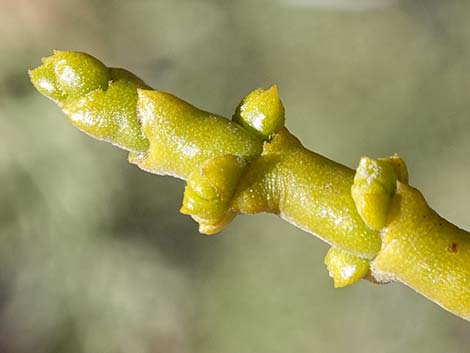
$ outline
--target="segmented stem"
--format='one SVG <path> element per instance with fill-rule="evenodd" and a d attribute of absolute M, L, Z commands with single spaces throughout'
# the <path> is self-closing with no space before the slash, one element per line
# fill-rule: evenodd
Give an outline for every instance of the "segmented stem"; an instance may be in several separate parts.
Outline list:
<path fill-rule="evenodd" d="M 408 174 L 405 163 L 397 156 L 379 159 L 362 158 L 356 171 L 306 149 L 284 126 L 284 107 L 278 95 L 277 87 L 256 90 L 245 97 L 237 108 L 232 120 L 201 110 L 170 94 L 153 90 L 137 77 L 126 70 L 107 67 L 98 60 L 84 53 L 57 51 L 51 56 L 43 59 L 43 64 L 29 73 L 36 88 L 60 107 L 75 126 L 95 138 L 109 142 L 130 152 L 129 161 L 152 173 L 175 176 L 187 181 L 181 211 L 197 220 L 201 233 L 214 234 L 223 229 L 239 213 L 271 212 L 306 231 L 316 235 L 332 246 L 324 261 L 337 287 L 348 285 L 364 277 L 378 282 L 401 281 L 456 315 L 470 320 L 470 234 L 443 219 L 429 207 L 421 193 L 408 185 Z"/>

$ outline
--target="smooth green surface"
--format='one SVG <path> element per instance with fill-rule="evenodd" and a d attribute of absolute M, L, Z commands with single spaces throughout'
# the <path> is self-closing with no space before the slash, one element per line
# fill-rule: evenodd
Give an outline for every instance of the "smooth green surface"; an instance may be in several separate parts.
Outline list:
<path fill-rule="evenodd" d="M 122 142 L 138 128 L 149 143 L 149 149 L 139 153 L 131 152 L 130 160 L 145 170 L 158 174 L 175 176 L 187 181 L 181 212 L 189 215 L 199 223 L 199 232 L 212 235 L 220 231 L 239 213 L 271 212 L 334 246 L 324 260 L 336 287 L 343 287 L 369 275 L 371 280 L 380 282 L 401 281 L 454 314 L 470 320 L 470 294 L 468 284 L 470 280 L 470 234 L 439 217 L 426 203 L 419 192 L 401 183 L 408 181 L 407 166 L 396 154 L 389 158 L 373 159 L 363 156 L 352 180 L 350 169 L 306 149 L 283 125 L 284 111 L 276 87 L 255 90 L 246 97 L 237 109 L 233 121 L 205 112 L 170 94 L 151 90 L 143 90 L 135 86 L 132 74 L 107 68 L 97 60 L 82 53 L 57 51 L 45 60 L 45 68 L 55 72 L 66 98 L 57 102 L 77 127 L 83 129 L 83 120 L 98 139 L 113 121 L 130 116 L 121 110 L 114 115 L 101 108 L 115 102 L 127 107 L 125 112 L 135 111 L 136 117 L 131 126 L 110 137 L 109 142 L 125 148 Z M 43 83 L 51 78 L 48 72 L 38 68 L 31 73 L 32 82 L 48 99 L 55 95 L 55 90 L 42 91 Z M 102 72 L 110 73 L 108 87 L 102 87 Z M 135 98 L 123 104 L 119 95 L 125 100 L 133 90 Z M 78 101 L 79 111 L 71 112 L 70 106 Z"/>
<path fill-rule="evenodd" d="M 469 40 L 468 3 L 461 0 L 396 2 L 380 8 L 352 11 L 344 7 L 320 8 L 309 2 L 242 1 L 228 2 L 178 0 L 146 2 L 43 1 L 22 2 L 0 1 L 0 147 L 0 213 L 2 292 L 2 324 L 10 352 L 179 352 L 207 353 L 274 352 L 357 352 L 366 353 L 467 352 L 470 344 L 469 325 L 401 284 L 379 286 L 364 281 L 335 290 L 322 263 L 328 247 L 324 243 L 272 215 L 239 216 L 220 237 L 197 236 L 197 224 L 179 212 L 184 185 L 175 179 L 154 177 L 123 161 L 127 153 L 93 140 L 73 128 L 57 108 L 34 91 L 24 71 L 40 64 L 38 59 L 58 48 L 91 52 L 109 65 L 128 68 L 156 89 L 172 92 L 204 109 L 229 117 L 238 103 L 252 88 L 279 84 L 290 130 L 309 148 L 355 169 L 361 156 L 379 157 L 398 153 L 409 163 L 411 184 L 421 189 L 431 205 L 444 217 L 470 230 L 468 176 L 469 127 Z"/>
<path fill-rule="evenodd" d="M 399 280 L 410 286 L 430 299 L 435 301 L 448 310 L 470 321 L 470 234 L 445 220 L 429 207 L 421 193 L 405 184 L 399 183 L 396 195 L 393 200 L 387 225 L 383 231 L 383 248 L 377 257 L 372 263 L 372 272 L 379 278 Z"/>
<path fill-rule="evenodd" d="M 262 140 L 251 134 L 239 125 L 217 115 L 203 111 L 180 99 L 168 93 L 153 91 L 139 90 L 139 101 L 135 108 L 139 111 L 143 134 L 150 140 L 150 146 L 148 150 L 142 153 L 131 153 L 129 157 L 130 162 L 136 164 L 143 169 L 158 174 L 170 175 L 185 179 L 203 163 L 212 158 L 229 154 L 240 156 L 250 162 L 261 153 Z"/>
<path fill-rule="evenodd" d="M 382 241 L 381 250 L 371 264 L 371 276 L 380 282 L 399 281 L 404 283 L 451 312 L 470 321 L 470 233 L 459 228 L 441 217 L 431 209 L 419 191 L 407 185 L 408 175 L 405 163 L 396 155 L 389 158 L 374 160 L 363 156 L 356 172 L 352 189 L 352 194 L 360 215 L 371 228 L 379 230 Z M 330 250 L 325 262 L 335 282 L 347 283 L 350 278 L 343 278 L 342 273 L 361 260 L 336 254 Z"/>
<path fill-rule="evenodd" d="M 264 151 L 260 158 L 253 162 L 242 179 L 234 199 L 234 209 L 240 212 L 247 213 L 272 212 L 291 223 L 304 230 L 314 234 L 330 244 L 340 247 L 353 254 L 367 258 L 374 258 L 380 249 L 381 243 L 379 234 L 367 227 L 357 212 L 351 193 L 354 171 L 304 148 L 296 138 L 285 129 L 274 136 L 273 140 L 265 144 Z"/>
<path fill-rule="evenodd" d="M 209 234 L 218 232 L 238 213 L 250 213 L 269 212 L 277 214 L 289 222 L 354 255 L 371 259 L 377 255 L 381 243 L 378 233 L 369 229 L 357 212 L 351 194 L 352 170 L 304 148 L 297 139 L 284 128 L 284 110 L 275 85 L 268 90 L 258 89 L 249 94 L 237 109 L 233 121 L 199 109 L 172 94 L 151 90 L 140 89 L 130 80 L 119 73 L 111 76 L 107 89 L 95 85 L 85 90 L 77 83 L 78 94 L 68 89 L 66 100 L 57 102 L 74 125 L 100 139 L 106 134 L 110 143 L 126 148 L 135 135 L 135 128 L 140 127 L 141 133 L 150 146 L 142 152 L 131 152 L 128 160 L 143 169 L 156 174 L 172 176 L 190 181 L 193 191 L 199 187 L 207 189 L 207 180 L 201 180 L 199 175 L 211 165 L 223 165 L 233 160 L 234 168 L 213 168 L 211 181 L 218 190 L 230 189 L 230 198 L 218 193 L 215 199 L 211 193 L 207 196 L 213 203 L 204 203 L 203 193 L 197 196 L 198 202 L 188 195 L 194 195 L 190 188 L 183 202 L 182 212 L 193 216 L 200 224 L 200 231 Z M 46 59 L 46 66 L 55 72 L 62 68 L 65 56 L 77 82 L 99 81 L 101 71 L 109 71 L 100 61 L 78 52 L 65 52 L 61 51 Z M 50 77 L 40 67 L 32 71 L 31 78 L 35 87 L 41 88 L 41 83 Z M 116 135 L 109 132 L 114 121 L 127 120 Z M 396 179 L 396 174 L 391 164 L 381 163 L 392 174 L 391 183 Z M 99 72 L 88 70 L 90 63 L 100 63 Z M 211 162 L 225 156 L 233 156 L 218 163 Z M 120 108 L 115 112 L 107 109 L 114 104 Z M 50 98 L 50 92 L 39 91 Z M 221 185 L 217 188 L 215 184 L 218 179 Z M 135 109 L 135 118 L 129 113 Z M 385 210 L 376 213 L 386 215 Z M 79 60 L 84 60 L 81 68 Z"/>
<path fill-rule="evenodd" d="M 354 282 L 368 273 L 369 266 L 368 259 L 375 261 L 370 273 L 374 281 L 385 282 L 392 280 L 402 281 L 456 315 L 469 319 L 470 306 L 466 285 L 470 279 L 467 266 L 467 253 L 457 254 L 457 247 L 467 247 L 470 243 L 470 233 L 462 230 L 458 240 L 450 243 L 456 262 L 442 256 L 442 247 L 435 247 L 429 233 L 436 223 L 420 211 L 425 208 L 434 213 L 425 203 L 407 203 L 396 189 L 400 182 L 409 180 L 405 163 L 397 156 L 375 160 L 363 156 L 351 182 L 350 169 L 306 149 L 300 143 L 286 128 L 266 130 L 261 127 L 284 124 L 283 116 L 275 107 L 280 101 L 275 87 L 266 91 L 259 89 L 248 95 L 237 109 L 234 122 L 201 110 L 170 94 L 152 90 L 145 90 L 133 87 L 126 83 L 124 93 L 128 95 L 133 90 L 137 97 L 134 122 L 149 142 L 149 149 L 139 153 L 131 152 L 130 161 L 139 165 L 143 169 L 157 174 L 174 176 L 188 181 L 181 211 L 192 216 L 198 222 L 200 233 L 213 234 L 221 230 L 239 213 L 272 212 L 300 228 L 316 235 L 338 249 L 339 253 L 332 249 L 326 258 L 326 265 L 337 286 L 343 286 Z M 32 82 L 48 99 L 55 95 L 55 90 L 43 90 L 43 82 L 51 79 L 47 70 L 56 72 L 57 81 L 66 95 L 65 99 L 56 102 L 80 129 L 85 118 L 89 128 L 99 138 L 101 125 L 116 121 L 116 116 L 103 114 L 99 106 L 110 100 L 95 93 L 112 92 L 112 85 L 129 78 L 132 74 L 122 75 L 122 71 L 117 71 L 116 81 L 110 80 L 108 88 L 98 85 L 102 72 L 112 71 L 95 59 L 80 52 L 55 51 L 54 55 L 44 60 L 45 71 L 40 67 L 30 72 Z M 403 259 L 421 257 L 414 244 L 405 245 L 401 237 L 385 243 L 385 234 L 397 225 L 405 230 L 395 232 L 400 236 L 406 231 L 422 240 L 421 252 L 428 254 L 416 261 L 416 269 L 406 266 L 415 279 L 411 281 L 399 271 Z M 90 97 L 75 120 L 66 103 Z M 127 134 L 134 135 L 131 128 L 128 134 L 124 128 L 118 136 L 111 135 L 109 142 L 118 145 Z M 442 237 L 454 238 L 453 225 L 449 223 L 449 227 L 438 230 Z M 388 267 L 380 265 L 380 259 L 388 256 Z M 268 141 L 260 140 L 249 132 L 253 130 Z M 399 250 L 384 254 L 391 246 Z M 251 119 L 250 112 L 256 112 L 255 120 Z M 445 221 L 436 215 L 439 224 Z M 390 208 L 391 201 L 395 204 L 392 212 Z M 89 66 L 98 68 L 94 72 Z"/>

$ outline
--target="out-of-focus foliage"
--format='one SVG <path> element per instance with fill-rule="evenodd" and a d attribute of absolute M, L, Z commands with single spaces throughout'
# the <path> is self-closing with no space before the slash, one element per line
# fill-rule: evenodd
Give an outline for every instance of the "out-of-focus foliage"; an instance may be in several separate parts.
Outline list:
<path fill-rule="evenodd" d="M 184 184 L 174 180 L 145 174 L 125 162 L 125 153 L 91 140 L 70 126 L 59 110 L 33 91 L 25 70 L 38 65 L 37 58 L 58 48 L 91 52 L 113 66 L 126 66 L 156 89 L 173 92 L 205 109 L 229 116 L 240 99 L 253 88 L 277 83 L 286 109 L 287 125 L 310 148 L 354 167 L 361 155 L 382 156 L 397 152 L 407 160 L 413 184 L 419 187 L 439 213 L 468 229 L 470 127 L 468 94 L 470 65 L 470 4 L 465 1 L 377 1 L 374 7 L 371 1 L 335 1 L 325 7 L 325 1 L 133 1 L 111 1 L 5 0 L 0 3 L 0 305 L 0 352 L 205 352 L 407 352 L 470 352 L 470 326 L 402 286 L 390 285 L 385 289 L 363 281 L 342 290 L 334 290 L 322 264 L 326 247 L 319 241 L 271 216 L 239 217 L 225 234 L 211 238 L 198 235 L 196 224 L 178 213 Z"/>

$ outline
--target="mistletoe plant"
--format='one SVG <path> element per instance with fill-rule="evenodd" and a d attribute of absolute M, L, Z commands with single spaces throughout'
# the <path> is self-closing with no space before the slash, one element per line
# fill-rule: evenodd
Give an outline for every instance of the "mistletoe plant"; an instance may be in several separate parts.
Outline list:
<path fill-rule="evenodd" d="M 76 127 L 97 139 L 109 142 L 130 152 L 128 161 L 151 173 L 173 176 L 185 180 L 186 184 L 181 212 L 190 216 L 199 223 L 199 232 L 207 234 L 219 233 L 237 214 L 273 213 L 330 244 L 325 262 L 336 287 L 346 286 L 362 278 L 377 282 L 400 281 L 456 315 L 470 321 L 470 234 L 445 220 L 430 208 L 420 192 L 409 185 L 406 165 L 398 155 L 377 159 L 362 157 L 356 171 L 306 149 L 284 126 L 284 108 L 275 85 L 268 89 L 257 89 L 246 96 L 238 106 L 231 120 L 199 109 L 171 94 L 153 90 L 140 79 L 126 70 L 108 67 L 90 55 L 78 52 L 55 51 L 53 55 L 42 60 L 43 65 L 30 71 L 31 80 L 38 91 L 55 102 Z"/>

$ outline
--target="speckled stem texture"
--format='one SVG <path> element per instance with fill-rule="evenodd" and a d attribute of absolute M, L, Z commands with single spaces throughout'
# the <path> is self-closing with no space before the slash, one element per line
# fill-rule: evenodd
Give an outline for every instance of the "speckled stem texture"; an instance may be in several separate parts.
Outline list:
<path fill-rule="evenodd" d="M 325 263 L 337 287 L 349 285 L 362 278 L 378 282 L 400 281 L 449 311 L 465 319 L 470 320 L 470 234 L 443 219 L 429 207 L 421 193 L 409 185 L 406 165 L 398 156 L 376 159 L 362 158 L 357 169 L 353 170 L 306 149 L 284 126 L 284 109 L 276 86 L 251 92 L 241 102 L 231 120 L 199 109 L 170 94 L 153 90 L 137 77 L 126 70 L 107 67 L 98 60 L 84 53 L 55 51 L 53 55 L 43 59 L 43 64 L 29 72 L 32 82 L 38 91 L 55 102 L 75 126 L 95 138 L 109 142 L 130 152 L 129 161 L 149 172 L 162 175 L 171 175 L 187 181 L 181 211 L 198 221 L 200 233 L 211 234 L 219 232 L 238 214 L 273 213 L 330 244 L 331 248 L 325 258 Z"/>

